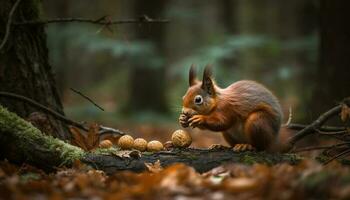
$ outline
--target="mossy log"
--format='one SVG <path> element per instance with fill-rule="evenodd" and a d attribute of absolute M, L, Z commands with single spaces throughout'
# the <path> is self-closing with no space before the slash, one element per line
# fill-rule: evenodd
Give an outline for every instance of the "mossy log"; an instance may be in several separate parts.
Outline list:
<path fill-rule="evenodd" d="M 294 154 L 270 154 L 262 152 L 254 152 L 236 153 L 229 149 L 223 150 L 218 149 L 214 150 L 202 149 L 175 149 L 172 151 L 165 151 L 154 153 L 146 152 L 141 154 L 141 156 L 122 157 L 116 156 L 122 152 L 115 148 L 98 150 L 93 153 L 84 152 L 81 148 L 71 145 L 61 140 L 43 134 L 29 123 L 15 114 L 8 111 L 0 105 L 0 157 L 5 158 L 16 163 L 21 163 L 25 162 L 36 166 L 45 170 L 51 170 L 61 166 L 69 166 L 77 159 L 95 168 L 103 170 L 109 174 L 122 170 L 141 171 L 145 169 L 145 163 L 153 163 L 159 160 L 162 166 L 167 166 L 176 163 L 184 163 L 195 168 L 198 172 L 204 172 L 225 163 L 241 163 L 252 164 L 257 162 L 271 164 L 286 162 L 293 164 L 297 163 L 301 158 Z"/>

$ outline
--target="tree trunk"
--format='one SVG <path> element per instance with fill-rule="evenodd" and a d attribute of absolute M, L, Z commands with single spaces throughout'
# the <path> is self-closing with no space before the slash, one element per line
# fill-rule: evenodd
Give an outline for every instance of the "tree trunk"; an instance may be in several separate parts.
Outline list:
<path fill-rule="evenodd" d="M 165 92 L 165 66 L 164 59 L 165 44 L 164 40 L 165 34 L 165 24 L 156 24 L 152 25 L 140 25 L 140 29 L 137 29 L 136 39 L 142 42 L 150 42 L 152 47 L 151 51 L 153 52 L 148 56 L 142 56 L 143 61 L 136 61 L 131 70 L 130 85 L 131 83 L 130 97 L 128 103 L 128 111 L 150 111 L 160 113 L 166 113 L 168 110 L 166 103 Z M 146 1 L 139 1 L 135 2 L 135 12 L 136 16 L 146 15 L 152 18 L 161 18 L 165 4 L 165 2 L 161 0 L 156 0 L 152 2 Z"/>
<path fill-rule="evenodd" d="M 350 2 L 338 0 L 331 1 L 327 0 L 320 0 L 320 29 L 319 64 L 315 79 L 313 95 L 312 108 L 313 113 L 316 115 L 320 114 L 324 109 L 325 111 L 327 105 L 333 105 L 350 95 L 350 80 L 349 76 L 350 72 L 350 36 L 350 28 L 347 24 L 350 17 L 350 13 L 348 10 Z"/>
<path fill-rule="evenodd" d="M 46 44 L 46 35 L 43 26 L 19 25 L 21 26 L 12 25 L 10 34 L 6 44 L 0 53 L 0 79 L 1 91 L 5 91 L 22 95 L 32 99 L 63 114 L 63 108 L 59 97 L 51 67 L 48 62 L 48 50 Z M 40 2 L 33 0 L 28 0 L 20 2 L 13 16 L 13 22 L 29 20 L 38 20 L 40 17 Z M 7 107 L 11 111 L 15 112 L 20 116 L 26 118 L 33 112 L 37 111 L 37 109 L 28 105 L 25 103 L 1 97 L 0 104 Z M 50 134 L 61 139 L 69 140 L 70 136 L 65 125 L 50 116 L 47 116 L 52 131 Z M 0 12 L 0 35 L 2 39 L 5 32 L 5 27 L 7 23 L 8 15 L 15 1 L 6 0 L 1 3 Z"/>

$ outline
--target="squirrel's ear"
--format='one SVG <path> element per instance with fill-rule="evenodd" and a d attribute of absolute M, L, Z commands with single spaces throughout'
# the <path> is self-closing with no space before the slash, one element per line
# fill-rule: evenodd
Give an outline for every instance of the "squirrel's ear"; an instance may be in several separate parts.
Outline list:
<path fill-rule="evenodd" d="M 211 69 L 211 65 L 207 65 L 204 70 L 202 84 L 202 89 L 206 91 L 209 95 L 214 95 L 215 93 L 214 84 L 212 78 L 211 79 L 212 74 Z"/>
<path fill-rule="evenodd" d="M 197 81 L 196 78 L 195 66 L 193 63 L 190 68 L 189 75 L 189 84 L 190 86 L 195 85 Z"/>

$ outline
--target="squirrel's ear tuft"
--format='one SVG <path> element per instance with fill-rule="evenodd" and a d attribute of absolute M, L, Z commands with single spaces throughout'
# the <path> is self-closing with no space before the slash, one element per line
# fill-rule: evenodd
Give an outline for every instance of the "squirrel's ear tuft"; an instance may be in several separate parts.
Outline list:
<path fill-rule="evenodd" d="M 202 84 L 202 89 L 206 91 L 209 95 L 213 95 L 215 94 L 215 90 L 213 81 L 211 77 L 212 76 L 211 65 L 206 65 L 205 69 L 204 70 Z"/>
<path fill-rule="evenodd" d="M 197 81 L 196 78 L 195 66 L 193 63 L 190 68 L 189 75 L 189 85 L 191 86 L 195 85 Z"/>

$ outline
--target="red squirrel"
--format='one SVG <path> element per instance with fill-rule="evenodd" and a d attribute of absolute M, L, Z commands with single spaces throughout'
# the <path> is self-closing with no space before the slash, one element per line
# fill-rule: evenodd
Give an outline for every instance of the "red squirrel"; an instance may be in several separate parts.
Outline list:
<path fill-rule="evenodd" d="M 254 81 L 246 80 L 238 81 L 225 88 L 218 87 L 212 78 L 210 67 L 206 65 L 203 75 L 202 81 L 197 80 L 195 73 L 194 66 L 192 65 L 189 72 L 189 87 L 186 93 L 183 97 L 182 110 L 179 119 L 181 126 L 203 129 L 207 129 L 213 131 L 222 132 L 224 138 L 235 151 L 255 150 L 262 151 L 273 151 L 277 145 L 278 141 L 278 136 L 282 121 L 283 115 L 278 99 L 264 86 Z"/>

